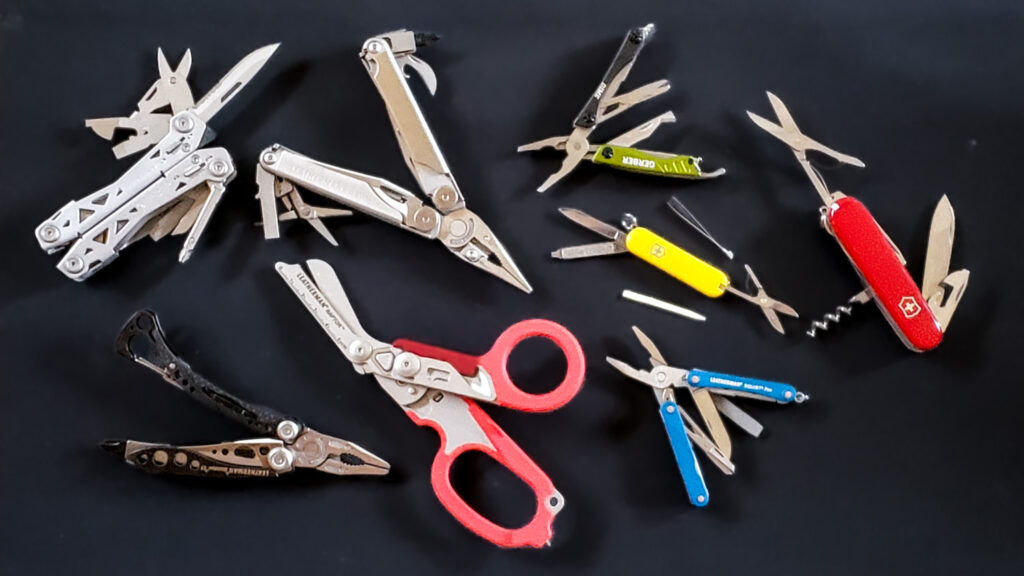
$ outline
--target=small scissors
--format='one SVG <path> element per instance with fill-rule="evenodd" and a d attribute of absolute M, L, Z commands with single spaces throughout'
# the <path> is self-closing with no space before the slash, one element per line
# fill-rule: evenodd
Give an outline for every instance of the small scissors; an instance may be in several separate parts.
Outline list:
<path fill-rule="evenodd" d="M 326 262 L 311 259 L 306 261 L 308 272 L 299 264 L 276 263 L 277 271 L 360 374 L 373 374 L 379 384 L 416 424 L 434 428 L 441 436 L 441 447 L 432 464 L 431 480 L 436 496 L 452 515 L 477 535 L 502 547 L 540 547 L 550 542 L 554 517 L 564 505 L 564 499 L 538 465 L 478 406 L 479 400 L 526 412 L 543 412 L 557 409 L 571 400 L 582 386 L 586 363 L 581 346 L 571 332 L 559 324 L 544 319 L 530 319 L 513 324 L 498 337 L 490 351 L 479 357 L 406 340 L 396 340 L 392 345 L 375 339 L 363 330 L 334 270 Z M 451 485 L 450 472 L 456 458 L 469 451 L 483 452 L 515 474 L 535 492 L 537 508 L 531 521 L 519 528 L 511 529 L 497 525 L 469 506 Z M 554 342 L 564 353 L 567 364 L 566 375 L 558 387 L 544 394 L 528 394 L 514 385 L 507 371 L 508 358 L 513 349 L 524 340 L 540 336 Z"/>

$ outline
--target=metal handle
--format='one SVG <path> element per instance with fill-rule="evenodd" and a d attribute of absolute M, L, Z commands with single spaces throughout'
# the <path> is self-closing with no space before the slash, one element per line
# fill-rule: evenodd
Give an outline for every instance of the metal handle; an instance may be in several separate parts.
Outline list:
<path fill-rule="evenodd" d="M 688 437 L 683 419 L 678 405 L 670 400 L 663 403 L 659 411 L 673 450 L 678 468 L 682 476 L 691 503 L 695 506 L 701 507 L 706 506 L 709 500 L 709 494 L 692 445 Z"/>
<path fill-rule="evenodd" d="M 689 371 L 687 382 L 691 387 L 713 389 L 724 395 L 744 396 L 760 399 L 769 399 L 782 404 L 793 402 L 802 402 L 808 397 L 789 384 L 712 372 L 696 369 Z"/>
<path fill-rule="evenodd" d="M 700 158 L 688 155 L 670 155 L 629 147 L 610 145 L 602 145 L 595 151 L 593 159 L 594 163 L 604 165 L 623 170 L 634 172 L 669 177 L 674 177 L 692 179 L 701 179 L 705 177 L 700 167 Z"/>
<path fill-rule="evenodd" d="M 286 416 L 270 408 L 245 402 L 215 385 L 196 372 L 170 349 L 155 313 L 149 310 L 141 310 L 132 315 L 122 328 L 117 338 L 115 345 L 118 353 L 158 373 L 168 382 L 209 408 L 246 426 L 255 433 L 275 437 L 279 436 L 278 426 L 285 421 L 296 423 L 283 435 L 292 438 L 297 437 L 303 427 L 298 420 Z"/>
<path fill-rule="evenodd" d="M 602 98 L 610 89 L 614 91 L 628 72 L 643 47 L 654 31 L 654 26 L 650 24 L 646 26 L 634 28 L 627 33 L 611 64 L 605 73 L 598 87 L 581 110 L 574 121 L 574 126 L 584 128 L 591 128 L 597 124 L 600 111 L 600 105 Z"/>

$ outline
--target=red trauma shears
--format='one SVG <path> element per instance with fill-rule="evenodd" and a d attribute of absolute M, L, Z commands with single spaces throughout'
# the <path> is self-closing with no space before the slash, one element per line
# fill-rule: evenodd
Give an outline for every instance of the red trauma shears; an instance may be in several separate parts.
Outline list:
<path fill-rule="evenodd" d="M 564 499 L 541 468 L 479 407 L 477 400 L 528 412 L 547 412 L 563 406 L 577 394 L 584 380 L 585 360 L 581 346 L 571 332 L 559 324 L 544 319 L 530 319 L 513 324 L 498 337 L 490 351 L 479 357 L 407 340 L 397 340 L 391 345 L 373 338 L 363 330 L 332 267 L 320 260 L 307 260 L 308 273 L 301 265 L 278 263 L 275 268 L 360 374 L 372 374 L 380 385 L 416 424 L 434 428 L 441 437 L 441 447 L 432 464 L 431 479 L 436 496 L 451 514 L 474 533 L 502 547 L 540 547 L 550 542 L 554 518 L 564 505 Z M 523 527 L 508 528 L 493 523 L 471 507 L 452 487 L 450 473 L 456 458 L 469 451 L 482 452 L 513 472 L 532 489 L 537 499 L 534 517 Z M 507 371 L 508 356 L 519 343 L 536 336 L 553 341 L 565 355 L 567 367 L 563 381 L 553 390 L 540 394 L 527 394 L 512 382 Z"/>

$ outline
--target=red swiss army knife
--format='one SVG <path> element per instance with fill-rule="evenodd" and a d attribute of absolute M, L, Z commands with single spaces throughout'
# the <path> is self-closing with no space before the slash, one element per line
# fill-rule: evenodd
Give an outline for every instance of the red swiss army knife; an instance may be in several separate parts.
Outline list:
<path fill-rule="evenodd" d="M 906 267 L 906 261 L 899 250 L 861 202 L 840 192 L 830 192 L 823 178 L 807 158 L 807 151 L 819 152 L 841 163 L 865 167 L 859 159 L 840 153 L 809 138 L 801 132 L 781 100 L 769 91 L 768 96 L 780 125 L 747 111 L 754 123 L 790 146 L 825 205 L 820 208 L 822 227 L 837 240 L 865 284 L 865 289 L 851 298 L 848 303 L 864 303 L 873 299 L 900 339 L 909 348 L 917 352 L 928 351 L 938 346 L 967 285 L 970 271 L 963 269 L 949 273 L 954 233 L 954 212 L 945 195 L 940 200 L 933 215 L 921 288 L 914 283 Z M 851 314 L 851 306 L 841 305 L 818 321 L 814 321 L 808 334 L 814 337 L 818 331 L 827 329 L 829 322 L 837 322 L 843 314 Z"/>

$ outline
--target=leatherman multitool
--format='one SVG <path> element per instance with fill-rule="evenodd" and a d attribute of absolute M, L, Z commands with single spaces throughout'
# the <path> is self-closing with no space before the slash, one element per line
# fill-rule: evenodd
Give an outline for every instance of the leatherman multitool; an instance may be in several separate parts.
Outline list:
<path fill-rule="evenodd" d="M 286 416 L 266 407 L 247 403 L 218 387 L 193 370 L 185 361 L 170 350 L 156 315 L 152 311 L 144 310 L 135 313 L 123 327 L 116 341 L 116 352 L 161 375 L 163 379 L 209 408 L 243 425 L 262 437 L 251 439 L 205 445 L 181 446 L 124 440 L 109 440 L 103 443 L 104 448 L 122 458 L 129 464 L 151 473 L 212 477 L 273 477 L 301 468 L 310 468 L 334 475 L 384 475 L 389 471 L 389 464 L 356 444 L 315 431 L 294 418 Z"/>
<path fill-rule="evenodd" d="M 708 297 L 717 298 L 728 292 L 759 307 L 773 328 L 780 333 L 785 334 L 778 313 L 794 317 L 799 316 L 791 307 L 768 296 L 750 266 L 745 265 L 746 274 L 756 290 L 755 294 L 749 294 L 734 287 L 728 274 L 691 254 L 648 229 L 637 225 L 637 219 L 631 214 L 625 214 L 622 219 L 622 229 L 601 221 L 579 210 L 571 208 L 562 208 L 558 211 L 572 222 L 607 238 L 611 241 L 560 248 L 550 254 L 557 259 L 577 259 L 617 254 L 629 252 Z"/>
<path fill-rule="evenodd" d="M 668 80 L 659 80 L 619 95 L 618 89 L 626 78 L 641 50 L 655 32 L 653 23 L 629 31 L 600 83 L 575 119 L 573 131 L 569 135 L 552 137 L 519 146 L 517 152 L 533 151 L 550 148 L 565 152 L 566 156 L 560 169 L 549 177 L 536 191 L 543 192 L 570 173 L 583 160 L 624 170 L 646 174 L 693 179 L 705 179 L 717 177 L 725 173 L 724 168 L 705 173 L 701 168 L 701 157 L 637 149 L 633 145 L 649 137 L 661 124 L 674 122 L 676 118 L 672 112 L 666 112 L 616 137 L 604 144 L 591 144 L 588 137 L 598 125 L 639 103 L 644 102 L 668 91 L 670 87 Z"/>
<path fill-rule="evenodd" d="M 650 356 L 651 370 L 633 368 L 624 362 L 610 357 L 605 359 L 621 373 L 651 387 L 660 406 L 660 413 L 691 503 L 696 506 L 704 507 L 709 502 L 709 493 L 693 448 L 694 443 L 727 475 L 732 475 L 736 469 L 731 461 L 732 451 L 731 439 L 722 419 L 723 415 L 753 437 L 759 437 L 764 427 L 729 399 L 739 397 L 786 404 L 806 401 L 810 397 L 787 384 L 718 373 L 695 369 L 685 369 L 669 366 L 651 339 L 634 325 L 633 332 Z M 676 401 L 675 391 L 679 387 L 689 391 L 708 433 L 697 424 Z"/>
<path fill-rule="evenodd" d="M 118 130 L 134 133 L 112 148 L 117 159 L 152 148 L 113 183 L 82 199 L 70 202 L 35 229 L 39 245 L 49 254 L 71 245 L 56 267 L 77 282 L 84 280 L 114 260 L 123 248 L 147 235 L 155 241 L 169 235 L 188 234 L 178 260 L 186 262 L 236 171 L 231 157 L 225 148 L 203 148 L 216 137 L 207 124 L 259 71 L 279 45 L 275 44 L 255 50 L 240 61 L 199 102 L 194 102 L 187 78 L 191 65 L 191 53 L 187 51 L 176 69 L 172 69 L 161 50 L 157 54 L 160 77 L 138 103 L 138 109 L 128 117 L 86 120 L 86 125 L 104 139 L 113 140 Z"/>
<path fill-rule="evenodd" d="M 301 198 L 298 188 L 305 189 L 421 236 L 441 241 L 448 250 L 463 260 L 529 293 L 532 288 L 499 240 L 481 218 L 467 208 L 465 200 L 406 81 L 406 67 L 415 70 L 424 81 L 432 95 L 436 89 L 436 78 L 430 66 L 414 55 L 417 48 L 433 40 L 436 36 L 401 30 L 370 38 L 364 43 L 360 57 L 384 101 L 400 147 L 408 167 L 432 206 L 422 201 L 413 193 L 387 180 L 322 163 L 276 144 L 261 153 L 256 176 L 265 238 L 270 239 L 280 237 L 278 220 L 305 220 L 334 246 L 337 242 L 321 221 L 322 217 L 348 215 L 350 211 L 309 206 Z M 286 211 L 278 215 L 278 199 Z"/>
<path fill-rule="evenodd" d="M 581 346 L 571 332 L 559 324 L 543 319 L 526 319 L 507 328 L 484 355 L 475 356 L 401 338 L 389 343 L 374 338 L 363 329 L 339 280 L 330 265 L 320 260 L 307 260 L 306 265 L 277 263 L 276 270 L 358 373 L 372 375 L 383 391 L 418 425 L 431 427 L 439 433 L 441 444 L 431 467 L 431 481 L 437 498 L 454 517 L 479 536 L 502 547 L 542 547 L 551 541 L 553 520 L 566 503 L 547 475 L 477 404 L 478 400 L 528 412 L 547 412 L 563 406 L 577 394 L 584 380 L 585 360 Z M 451 469 L 459 456 L 473 451 L 485 454 L 520 478 L 534 493 L 536 500 L 532 519 L 518 528 L 499 526 L 469 505 L 451 484 Z M 508 356 L 524 340 L 538 337 L 548 339 L 561 349 L 566 359 L 566 376 L 556 388 L 543 394 L 531 394 L 520 389 L 507 373 Z"/>
<path fill-rule="evenodd" d="M 909 349 L 918 352 L 928 351 L 938 346 L 968 283 L 969 271 L 965 269 L 949 272 L 955 225 L 953 209 L 945 194 L 939 201 L 932 218 L 923 276 L 919 289 L 906 269 L 906 259 L 861 202 L 840 192 L 830 192 L 823 178 L 808 159 L 807 151 L 819 152 L 845 164 L 864 168 L 864 163 L 854 157 L 840 153 L 809 138 L 800 131 L 785 105 L 778 97 L 769 92 L 768 97 L 779 120 L 778 125 L 751 112 L 746 112 L 754 123 L 791 147 L 795 156 L 821 198 L 820 225 L 836 239 L 865 284 L 865 289 L 849 299 L 849 303 L 864 303 L 873 300 L 901 340 Z M 818 330 L 827 330 L 829 322 L 838 322 L 841 314 L 851 314 L 852 306 L 841 305 L 832 313 L 826 314 L 824 321 L 814 321 L 808 335 L 815 336 Z"/>

